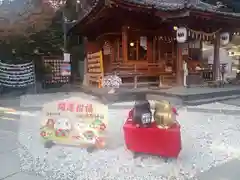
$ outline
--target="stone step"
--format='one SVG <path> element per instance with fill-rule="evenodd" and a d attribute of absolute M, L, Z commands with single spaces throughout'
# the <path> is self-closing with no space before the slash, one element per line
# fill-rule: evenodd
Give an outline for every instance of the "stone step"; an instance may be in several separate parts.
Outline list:
<path fill-rule="evenodd" d="M 224 101 L 227 100 L 240 98 L 240 95 L 232 95 L 228 96 L 223 96 L 208 98 L 204 99 L 194 100 L 183 101 L 183 103 L 184 105 L 195 106 L 203 104 L 207 104 L 211 103 Z"/>
<path fill-rule="evenodd" d="M 224 98 L 230 96 L 236 96 L 240 95 L 240 88 L 232 89 L 227 90 L 227 88 L 214 88 L 213 87 L 214 91 L 205 92 L 201 92 L 201 88 L 197 88 L 197 89 L 196 93 L 190 93 L 186 95 L 179 95 L 181 99 L 183 99 L 185 102 L 190 101 L 196 101 L 208 99 L 220 98 L 218 99 Z M 191 88 L 188 89 L 191 90 Z M 203 87 L 202 89 L 204 89 Z M 208 87 L 207 89 L 209 89 Z"/>

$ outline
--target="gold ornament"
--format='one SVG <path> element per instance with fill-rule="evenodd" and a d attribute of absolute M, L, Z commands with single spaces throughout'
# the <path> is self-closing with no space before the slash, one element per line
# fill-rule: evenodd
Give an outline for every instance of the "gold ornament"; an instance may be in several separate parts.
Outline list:
<path fill-rule="evenodd" d="M 172 108 L 172 107 L 169 102 L 165 100 L 160 100 L 162 101 L 156 101 L 155 106 L 154 119 L 156 123 L 159 128 L 168 128 L 172 126 L 172 125 L 176 123 L 176 115 L 173 113 Z"/>

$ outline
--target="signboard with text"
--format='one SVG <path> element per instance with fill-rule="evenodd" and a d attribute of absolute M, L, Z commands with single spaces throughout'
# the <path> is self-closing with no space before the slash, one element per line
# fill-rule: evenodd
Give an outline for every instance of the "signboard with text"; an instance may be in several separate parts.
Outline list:
<path fill-rule="evenodd" d="M 72 145 L 82 147 L 93 147 L 101 148 L 105 146 L 105 131 L 107 127 L 108 117 L 108 107 L 98 102 L 88 100 L 76 97 L 64 100 L 52 102 L 44 105 L 42 112 L 42 119 L 41 123 L 40 134 L 44 141 L 44 143 L 51 142 L 55 144 L 59 144 Z"/>

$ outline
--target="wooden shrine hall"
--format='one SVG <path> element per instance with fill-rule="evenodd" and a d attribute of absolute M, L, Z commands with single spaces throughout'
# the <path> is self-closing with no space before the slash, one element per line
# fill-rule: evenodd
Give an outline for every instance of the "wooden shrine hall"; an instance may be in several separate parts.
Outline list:
<path fill-rule="evenodd" d="M 188 84 L 200 84 L 206 81 L 216 81 L 220 79 L 221 71 L 221 65 L 219 59 L 219 49 L 230 41 L 240 21 L 240 14 L 230 12 L 226 12 L 216 6 L 204 3 L 198 0 L 183 1 L 175 0 L 156 1 L 140 0 L 96 0 L 94 1 L 88 0 L 92 7 L 84 13 L 84 4 L 79 12 L 79 19 L 76 25 L 70 29 L 71 33 L 78 34 L 85 37 L 86 67 L 86 81 L 89 86 L 95 86 L 102 87 L 101 83 L 103 78 L 108 75 L 118 75 L 126 86 L 130 85 L 136 88 L 144 85 L 167 86 L 183 86 L 185 77 Z M 214 57 L 213 64 L 208 64 L 202 57 L 202 43 L 205 42 L 214 46 Z"/>

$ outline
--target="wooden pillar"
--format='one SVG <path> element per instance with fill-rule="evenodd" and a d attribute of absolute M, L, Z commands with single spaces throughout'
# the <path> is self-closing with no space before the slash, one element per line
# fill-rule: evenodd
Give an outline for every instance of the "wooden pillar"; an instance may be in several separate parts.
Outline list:
<path fill-rule="evenodd" d="M 177 51 L 177 55 L 176 70 L 176 77 L 177 85 L 179 86 L 183 86 L 183 61 L 182 52 L 182 48 L 181 46 L 180 48 L 178 44 Z"/>
<path fill-rule="evenodd" d="M 153 63 L 153 36 L 152 38 L 151 36 L 147 38 L 147 58 L 148 62 Z"/>
<path fill-rule="evenodd" d="M 128 28 L 127 26 L 123 26 L 122 29 L 122 50 L 123 62 L 127 62 L 128 56 L 128 37 L 127 39 L 128 35 Z"/>
<path fill-rule="evenodd" d="M 203 59 L 203 41 L 201 39 L 199 43 L 200 43 L 200 49 L 199 60 L 202 61 Z"/>
<path fill-rule="evenodd" d="M 216 36 L 214 42 L 214 50 L 213 65 L 213 77 L 214 79 L 212 80 L 219 80 L 220 76 L 220 59 L 219 55 L 220 49 L 220 34 L 218 33 L 216 33 Z"/>
<path fill-rule="evenodd" d="M 115 42 L 111 42 L 111 52 L 110 57 L 111 55 L 110 60 L 111 66 L 113 62 L 114 63 L 116 58 L 116 54 L 115 49 L 116 45 Z"/>
<path fill-rule="evenodd" d="M 152 46 L 153 50 L 153 62 L 156 63 L 157 62 L 156 55 L 156 49 L 157 51 L 156 45 L 157 41 L 155 36 L 153 39 L 153 48 Z"/>
<path fill-rule="evenodd" d="M 83 38 L 84 50 L 84 74 L 83 81 L 83 85 L 86 86 L 88 85 L 88 77 L 87 72 L 88 74 L 88 69 L 87 54 L 88 52 L 87 47 L 88 41 L 86 37 Z"/>
<path fill-rule="evenodd" d="M 158 44 L 157 48 L 158 54 L 158 62 L 161 62 L 161 51 L 162 45 L 162 41 L 158 38 L 157 42 Z"/>

